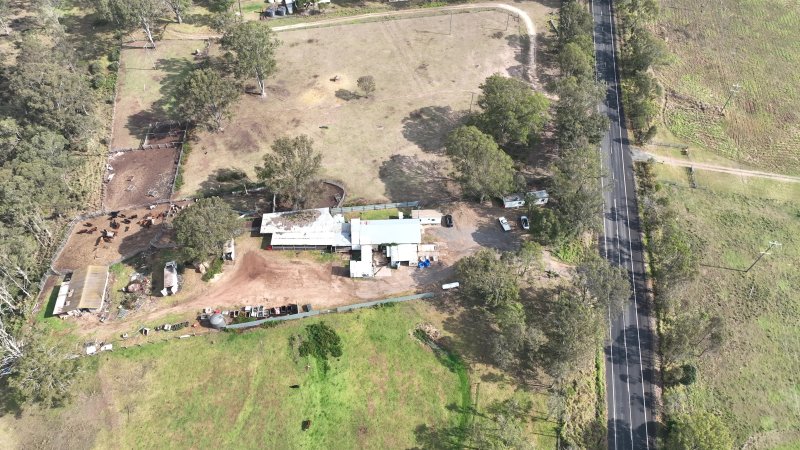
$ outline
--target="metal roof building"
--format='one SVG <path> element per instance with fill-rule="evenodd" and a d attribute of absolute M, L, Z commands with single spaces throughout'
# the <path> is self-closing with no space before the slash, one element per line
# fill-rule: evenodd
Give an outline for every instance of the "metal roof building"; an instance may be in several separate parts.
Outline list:
<path fill-rule="evenodd" d="M 402 219 L 370 220 L 352 219 L 350 224 L 351 226 L 351 234 L 352 248 L 357 250 L 363 245 L 411 244 L 419 244 L 422 240 L 422 232 L 420 219 Z"/>
<path fill-rule="evenodd" d="M 102 308 L 105 298 L 109 274 L 106 266 L 87 266 L 87 267 L 74 271 L 69 281 L 61 284 L 53 311 L 53 315 L 60 315 L 74 313 L 81 311 L 96 311 Z"/>
<path fill-rule="evenodd" d="M 329 208 L 316 209 L 267 214 L 263 214 L 260 230 L 260 234 L 271 234 L 270 244 L 273 248 L 290 247 L 350 247 L 350 224 L 345 223 L 345 218 L 341 214 L 331 215 Z"/>
<path fill-rule="evenodd" d="M 316 209 L 268 214 L 263 214 L 260 233 L 271 235 L 270 245 L 274 248 L 351 248 L 358 251 L 362 245 L 411 244 L 421 244 L 422 231 L 420 219 L 363 220 L 355 218 L 346 224 L 342 214 L 331 215 L 329 208 Z"/>

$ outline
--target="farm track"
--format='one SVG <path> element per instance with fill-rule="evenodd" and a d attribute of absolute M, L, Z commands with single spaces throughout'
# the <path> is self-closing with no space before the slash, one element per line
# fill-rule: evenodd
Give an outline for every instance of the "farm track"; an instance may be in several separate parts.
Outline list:
<path fill-rule="evenodd" d="M 660 156 L 645 152 L 634 152 L 634 159 L 643 161 L 652 160 L 656 162 L 674 166 L 684 167 L 717 172 L 744 177 L 752 177 L 768 179 L 785 182 L 800 183 L 800 177 L 786 175 L 775 173 L 743 169 L 706 163 L 689 161 Z"/>
<path fill-rule="evenodd" d="M 423 9 L 415 9 L 404 11 L 395 11 L 365 14 L 282 26 L 273 27 L 272 29 L 277 32 L 320 27 L 358 22 L 368 19 L 389 19 L 419 16 L 438 15 L 442 12 L 453 11 L 476 11 L 492 9 L 499 9 L 515 15 L 524 22 L 528 36 L 534 36 L 536 32 L 535 25 L 526 12 L 513 6 L 501 3 L 476 3 L 478 4 L 460 5 Z M 190 40 L 217 39 L 223 36 L 219 34 L 196 34 L 186 33 L 170 30 L 170 35 L 182 39 Z M 529 72 L 534 74 L 535 58 L 531 57 Z M 530 50 L 531 56 L 535 55 L 535 50 L 532 41 Z"/>

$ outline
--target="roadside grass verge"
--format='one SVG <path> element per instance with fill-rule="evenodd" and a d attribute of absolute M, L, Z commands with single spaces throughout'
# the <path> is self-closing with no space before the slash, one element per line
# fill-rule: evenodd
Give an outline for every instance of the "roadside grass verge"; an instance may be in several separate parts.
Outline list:
<path fill-rule="evenodd" d="M 685 389 L 686 400 L 704 409 L 719 412 L 729 425 L 738 445 L 755 435 L 764 433 L 776 438 L 775 444 L 800 445 L 795 432 L 800 424 L 796 368 L 800 366 L 800 329 L 796 326 L 800 318 L 800 299 L 796 287 L 800 285 L 800 275 L 795 264 L 800 258 L 800 188 L 796 184 L 740 177 L 712 172 L 699 172 L 697 176 L 699 189 L 690 189 L 685 173 L 657 164 L 656 173 L 663 186 L 662 192 L 673 199 L 672 203 L 681 223 L 704 243 L 699 276 L 674 294 L 676 304 L 687 304 L 709 314 L 723 316 L 728 333 L 726 342 L 717 354 L 706 357 L 699 362 L 697 383 Z M 783 244 L 761 259 L 750 272 L 742 273 L 767 246 L 772 240 Z"/>

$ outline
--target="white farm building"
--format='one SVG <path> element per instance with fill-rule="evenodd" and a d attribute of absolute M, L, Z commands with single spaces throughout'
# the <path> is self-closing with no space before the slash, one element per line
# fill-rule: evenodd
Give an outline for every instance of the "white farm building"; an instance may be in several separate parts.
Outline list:
<path fill-rule="evenodd" d="M 267 214 L 263 215 L 260 230 L 261 234 L 270 235 L 268 250 L 305 250 L 314 249 L 336 251 L 358 251 L 361 255 L 360 259 L 350 261 L 350 277 L 372 277 L 375 273 L 372 255 L 373 251 L 379 250 L 384 253 L 392 266 L 396 267 L 403 263 L 416 264 L 423 252 L 425 257 L 432 252 L 431 245 L 422 245 L 422 222 L 420 218 L 375 220 L 364 220 L 355 218 L 348 222 L 342 214 L 332 214 L 329 208 L 316 209 Z"/>

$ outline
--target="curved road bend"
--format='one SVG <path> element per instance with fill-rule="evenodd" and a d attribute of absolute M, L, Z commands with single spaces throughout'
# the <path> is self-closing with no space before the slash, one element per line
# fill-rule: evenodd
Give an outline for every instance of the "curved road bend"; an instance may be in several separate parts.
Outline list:
<path fill-rule="evenodd" d="M 610 130 L 601 143 L 601 161 L 606 174 L 601 181 L 604 187 L 603 236 L 600 243 L 601 251 L 611 262 L 625 268 L 629 272 L 633 290 L 633 295 L 621 314 L 615 317 L 608 315 L 609 327 L 608 341 L 605 348 L 608 420 L 608 446 L 610 450 L 654 449 L 656 426 L 654 419 L 655 404 L 653 390 L 655 380 L 654 355 L 654 332 L 650 325 L 650 308 L 646 299 L 645 274 L 642 244 L 640 237 L 640 222 L 633 175 L 633 163 L 620 102 L 619 72 L 616 58 L 612 0 L 591 0 L 590 5 L 593 18 L 597 79 L 607 85 L 606 99 L 599 107 L 610 119 Z"/>

